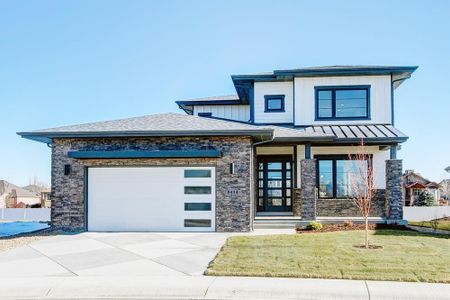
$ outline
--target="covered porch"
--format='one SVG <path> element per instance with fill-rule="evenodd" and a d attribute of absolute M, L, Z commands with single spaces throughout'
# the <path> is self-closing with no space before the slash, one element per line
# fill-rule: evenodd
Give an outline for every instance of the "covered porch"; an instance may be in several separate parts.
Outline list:
<path fill-rule="evenodd" d="M 296 142 L 292 140 L 276 139 L 269 143 L 260 144 L 255 146 L 256 164 L 254 213 L 255 225 L 262 224 L 294 224 L 302 224 L 315 220 L 323 222 L 341 222 L 345 220 L 362 221 L 361 215 L 357 207 L 351 198 L 348 177 L 351 176 L 349 154 L 355 154 L 358 144 L 363 139 L 368 153 L 371 155 L 374 177 L 375 196 L 370 221 L 379 222 L 402 219 L 402 162 L 396 158 L 398 145 L 401 140 L 383 135 L 384 138 L 367 138 L 355 136 L 351 138 L 347 136 L 336 137 L 332 140 L 325 140 L 315 137 Z M 334 133 L 339 129 L 349 126 L 328 126 Z M 318 129 L 316 133 L 325 133 L 324 129 Z"/>

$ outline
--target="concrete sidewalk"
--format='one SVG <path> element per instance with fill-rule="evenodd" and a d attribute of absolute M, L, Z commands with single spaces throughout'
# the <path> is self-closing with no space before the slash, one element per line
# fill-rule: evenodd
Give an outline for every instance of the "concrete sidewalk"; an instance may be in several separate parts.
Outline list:
<path fill-rule="evenodd" d="M 374 300 L 378 299 L 417 300 L 431 299 L 437 300 L 450 298 L 450 285 L 441 284 L 345 280 L 301 279 L 273 278 L 186 276 L 170 276 L 106 277 L 102 276 L 86 277 L 49 277 L 3 278 L 0 282 L 0 299 L 164 299 L 307 299 L 311 300 L 318 299 L 363 299 Z"/>

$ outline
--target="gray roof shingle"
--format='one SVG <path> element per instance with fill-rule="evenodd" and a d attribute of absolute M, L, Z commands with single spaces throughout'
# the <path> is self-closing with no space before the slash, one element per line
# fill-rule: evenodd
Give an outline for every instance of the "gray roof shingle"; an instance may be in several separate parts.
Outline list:
<path fill-rule="evenodd" d="M 405 135 L 391 125 L 336 125 L 293 127 L 270 125 L 259 126 L 246 123 L 219 119 L 172 113 L 165 113 L 131 118 L 66 126 L 19 133 L 22 137 L 43 142 L 50 143 L 52 138 L 77 137 L 116 137 L 139 136 L 238 136 L 252 136 L 257 140 L 273 140 L 277 142 L 309 141 L 332 142 L 353 142 L 362 138 L 369 141 L 396 141 L 401 142 L 407 139 Z"/>

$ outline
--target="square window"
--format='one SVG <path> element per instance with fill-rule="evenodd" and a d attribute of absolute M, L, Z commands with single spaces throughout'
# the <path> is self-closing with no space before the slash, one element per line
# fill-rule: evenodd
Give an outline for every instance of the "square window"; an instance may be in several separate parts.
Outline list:
<path fill-rule="evenodd" d="M 265 98 L 265 112 L 284 112 L 285 110 L 284 100 L 285 96 L 283 95 L 266 95 Z"/>

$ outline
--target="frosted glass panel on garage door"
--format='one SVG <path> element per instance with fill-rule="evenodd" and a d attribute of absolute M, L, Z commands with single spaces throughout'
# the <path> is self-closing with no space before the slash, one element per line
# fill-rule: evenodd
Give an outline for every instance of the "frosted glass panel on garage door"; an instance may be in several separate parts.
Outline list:
<path fill-rule="evenodd" d="M 110 168 L 89 168 L 88 175 L 88 230 L 95 231 L 215 231 L 215 169 L 210 167 L 112 167 Z M 185 203 L 211 203 L 211 211 L 193 211 L 185 210 Z M 211 177 L 185 177 L 185 171 L 193 169 L 204 170 L 210 170 Z M 185 220 L 211 220 L 211 227 L 185 227 Z M 211 187 L 211 193 L 203 194 L 185 194 L 185 186 L 192 187 Z"/>

